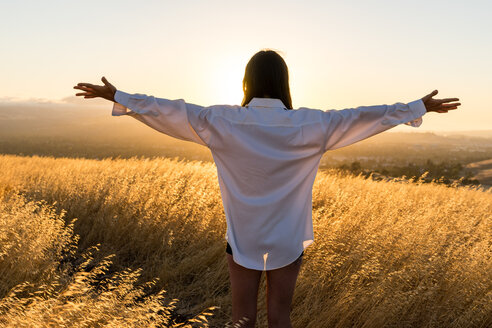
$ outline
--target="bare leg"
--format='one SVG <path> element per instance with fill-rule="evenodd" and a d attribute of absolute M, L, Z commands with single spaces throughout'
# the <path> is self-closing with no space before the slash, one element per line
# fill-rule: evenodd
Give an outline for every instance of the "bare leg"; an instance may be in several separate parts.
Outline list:
<path fill-rule="evenodd" d="M 226 254 L 228 262 L 232 294 L 232 311 L 233 323 L 238 323 L 243 317 L 247 317 L 248 321 L 240 327 L 249 327 L 254 328 L 255 326 L 257 310 L 257 302 L 258 290 L 261 277 L 262 271 L 255 270 L 246 268 L 234 262 L 232 255 Z"/>
<path fill-rule="evenodd" d="M 268 320 L 268 324 L 269 328 L 275 328 L 277 327 L 288 328 L 292 327 L 290 320 L 291 305 L 297 278 L 299 273 L 302 261 L 302 257 L 292 263 L 284 267 L 266 272 L 267 282 L 267 298 Z"/>

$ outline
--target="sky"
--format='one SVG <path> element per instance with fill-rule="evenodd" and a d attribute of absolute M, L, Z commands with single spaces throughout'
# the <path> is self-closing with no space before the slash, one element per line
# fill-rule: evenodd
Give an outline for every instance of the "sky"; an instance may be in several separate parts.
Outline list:
<path fill-rule="evenodd" d="M 320 109 L 340 109 L 368 105 L 390 104 L 417 100 L 437 88 L 441 97 L 459 97 L 463 106 L 446 114 L 427 113 L 420 129 L 402 125 L 394 129 L 407 132 L 492 129 L 492 30 L 492 0 L 482 0 L 344 1 L 285 0 L 281 1 L 224 1 L 220 0 L 140 1 L 0 0 L 0 103 L 73 101 L 73 86 L 78 82 L 99 83 L 103 75 L 120 90 L 131 93 L 142 93 L 170 99 L 182 98 L 189 102 L 206 106 L 217 104 L 239 104 L 242 99 L 242 81 L 245 66 L 252 55 L 264 48 L 276 50 L 283 56 L 289 68 L 293 106 Z M 88 104 L 93 100 L 82 100 Z"/>

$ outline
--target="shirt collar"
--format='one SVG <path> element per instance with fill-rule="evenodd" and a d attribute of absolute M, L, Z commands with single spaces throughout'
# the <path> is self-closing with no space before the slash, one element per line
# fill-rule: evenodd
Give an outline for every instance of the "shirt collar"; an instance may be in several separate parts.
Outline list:
<path fill-rule="evenodd" d="M 254 97 L 246 106 L 247 107 L 251 107 L 272 108 L 281 108 L 286 109 L 286 107 L 280 99 L 272 98 L 258 98 Z"/>

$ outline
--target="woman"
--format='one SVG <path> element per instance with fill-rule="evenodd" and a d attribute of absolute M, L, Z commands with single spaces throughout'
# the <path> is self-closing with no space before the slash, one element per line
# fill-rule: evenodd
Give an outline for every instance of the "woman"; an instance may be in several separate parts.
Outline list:
<path fill-rule="evenodd" d="M 432 111 L 443 113 L 459 107 L 458 98 L 434 99 L 437 90 L 422 98 L 407 104 L 399 103 L 391 105 L 368 106 L 339 110 L 323 110 L 304 108 L 292 110 L 287 64 L 275 51 L 267 50 L 256 53 L 247 64 L 243 81 L 244 98 L 241 106 L 220 105 L 205 107 L 187 103 L 183 100 L 171 100 L 140 94 L 129 94 L 118 90 L 103 77 L 103 86 L 81 83 L 73 88 L 84 91 L 75 95 L 87 98 L 101 97 L 114 102 L 112 116 L 128 115 L 161 132 L 180 139 L 196 142 L 209 148 L 215 161 L 227 224 L 226 247 L 232 294 L 232 314 L 234 323 L 246 317 L 246 327 L 255 327 L 258 288 L 262 272 L 266 270 L 268 319 L 269 327 L 290 327 L 290 308 L 304 250 L 314 241 L 312 225 L 312 188 L 320 160 L 325 151 L 346 146 L 401 124 L 420 126 L 424 113 Z"/>

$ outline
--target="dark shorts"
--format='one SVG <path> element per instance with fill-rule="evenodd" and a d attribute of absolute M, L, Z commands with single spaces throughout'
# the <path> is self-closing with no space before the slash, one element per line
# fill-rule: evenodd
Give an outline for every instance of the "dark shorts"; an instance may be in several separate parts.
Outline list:
<path fill-rule="evenodd" d="M 227 241 L 226 252 L 227 253 L 229 254 L 232 255 L 232 250 L 229 243 Z M 303 250 L 301 254 L 298 258 L 298 259 L 302 257 L 304 253 Z"/>

